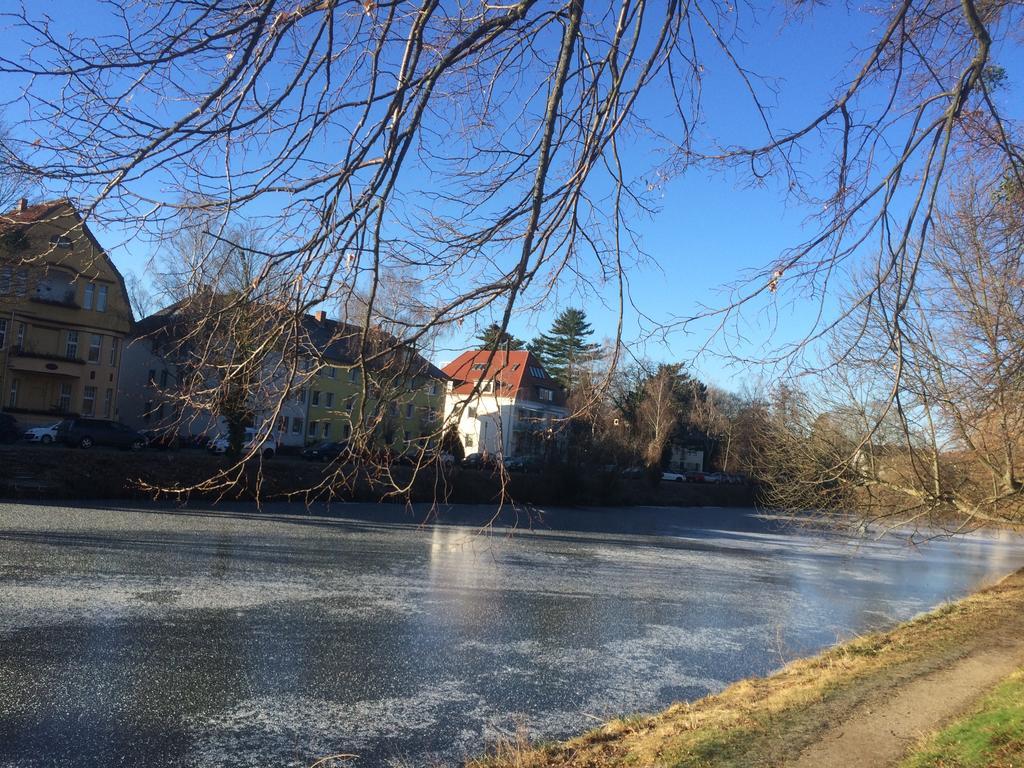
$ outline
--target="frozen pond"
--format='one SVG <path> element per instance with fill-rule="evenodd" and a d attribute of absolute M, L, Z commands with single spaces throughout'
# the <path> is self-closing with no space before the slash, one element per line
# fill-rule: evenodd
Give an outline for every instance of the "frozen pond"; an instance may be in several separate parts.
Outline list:
<path fill-rule="evenodd" d="M 785 661 L 859 632 L 896 622 L 997 579 L 1024 564 L 1024 547 L 1014 537 L 974 537 L 912 549 L 893 542 L 860 544 L 793 531 L 743 510 L 635 509 L 549 512 L 535 531 L 478 533 L 450 522 L 475 523 L 487 519 L 484 509 L 446 510 L 443 525 L 417 527 L 422 514 L 380 506 L 342 505 L 321 516 L 279 506 L 255 516 L 239 508 L 139 510 L 0 504 L 0 766 L 307 766 L 319 756 L 342 752 L 360 755 L 356 766 L 451 764 L 524 726 L 535 736 L 560 737 L 581 731 L 612 715 L 657 709 L 679 699 L 698 697 L 743 676 L 767 673 Z"/>

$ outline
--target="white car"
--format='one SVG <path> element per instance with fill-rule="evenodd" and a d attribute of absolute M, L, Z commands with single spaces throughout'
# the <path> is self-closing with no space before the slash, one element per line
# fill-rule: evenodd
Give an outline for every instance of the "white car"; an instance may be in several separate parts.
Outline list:
<path fill-rule="evenodd" d="M 210 452 L 216 454 L 225 454 L 229 445 L 229 440 L 227 435 L 219 435 L 210 442 L 207 447 Z M 277 450 L 277 443 L 274 437 L 270 436 L 265 436 L 262 441 L 261 451 L 263 458 L 272 458 L 275 454 Z M 252 451 L 253 443 L 257 436 L 255 428 L 246 428 L 245 433 L 245 439 L 242 448 L 243 455 L 247 455 Z"/>
<path fill-rule="evenodd" d="M 680 482 L 686 482 L 687 479 L 685 473 L 680 473 L 668 471 L 663 471 L 662 473 L 661 480 L 665 481 Z"/>
<path fill-rule="evenodd" d="M 26 430 L 22 437 L 27 441 L 34 442 L 39 442 L 45 444 L 49 444 L 53 442 L 57 439 L 57 427 L 61 424 L 59 422 L 49 426 L 36 427 Z"/>

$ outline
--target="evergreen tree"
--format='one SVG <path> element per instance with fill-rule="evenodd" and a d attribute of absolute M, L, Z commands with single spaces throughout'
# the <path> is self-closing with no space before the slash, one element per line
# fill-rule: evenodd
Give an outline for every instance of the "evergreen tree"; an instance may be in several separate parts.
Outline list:
<path fill-rule="evenodd" d="M 528 344 L 528 349 L 538 357 L 550 375 L 571 391 L 579 378 L 582 366 L 596 359 L 601 348 L 599 344 L 587 341 L 594 333 L 583 309 L 569 308 L 564 310 L 556 317 L 548 334 L 541 334 Z"/>
<path fill-rule="evenodd" d="M 481 349 L 502 349 L 521 350 L 524 346 L 524 342 L 506 331 L 502 331 L 500 325 L 495 322 L 486 327 L 477 337 L 480 344 Z"/>

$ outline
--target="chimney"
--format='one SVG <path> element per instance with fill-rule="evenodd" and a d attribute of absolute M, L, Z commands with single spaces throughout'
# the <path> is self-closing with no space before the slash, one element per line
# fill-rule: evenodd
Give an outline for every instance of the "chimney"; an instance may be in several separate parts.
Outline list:
<path fill-rule="evenodd" d="M 315 319 L 318 323 L 323 324 L 326 319 L 326 311 L 320 310 L 314 314 Z"/>
<path fill-rule="evenodd" d="M 21 213 L 25 212 L 28 206 L 27 198 L 21 198 L 18 205 L 18 212 Z"/>

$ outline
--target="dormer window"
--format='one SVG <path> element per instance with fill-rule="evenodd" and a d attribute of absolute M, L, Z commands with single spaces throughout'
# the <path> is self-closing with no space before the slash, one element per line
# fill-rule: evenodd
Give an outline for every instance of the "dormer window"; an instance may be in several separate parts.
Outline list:
<path fill-rule="evenodd" d="M 50 239 L 50 244 L 57 248 L 71 249 L 73 245 L 71 238 L 65 235 L 53 235 Z"/>
<path fill-rule="evenodd" d="M 475 363 L 472 367 L 473 370 L 478 371 L 482 371 L 486 370 L 487 366 L 485 363 Z"/>

